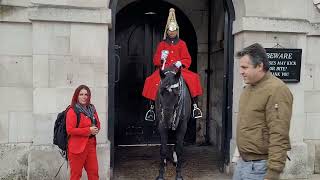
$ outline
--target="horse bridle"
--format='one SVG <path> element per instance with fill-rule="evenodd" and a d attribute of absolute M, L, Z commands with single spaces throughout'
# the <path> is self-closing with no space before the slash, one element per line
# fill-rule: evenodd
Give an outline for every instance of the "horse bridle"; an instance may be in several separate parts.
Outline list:
<path fill-rule="evenodd" d="M 181 87 L 181 81 L 179 78 L 179 81 L 175 84 L 172 85 L 168 87 L 165 88 L 170 92 L 173 90 L 171 89 L 178 88 L 180 85 Z M 171 73 L 175 75 L 176 75 L 176 72 L 174 71 L 167 71 L 163 73 L 165 74 L 165 75 L 169 73 Z M 179 95 L 180 97 L 180 92 Z M 161 81 L 160 82 L 161 84 Z"/>
<path fill-rule="evenodd" d="M 179 107 L 181 108 L 177 108 L 182 102 L 184 98 L 182 97 L 185 97 L 181 94 L 183 94 L 183 88 L 182 81 L 183 81 L 182 77 L 180 77 L 178 82 L 165 88 L 170 92 L 172 92 L 172 89 L 179 88 L 180 86 L 178 97 L 179 98 L 177 103 L 174 106 L 174 111 L 172 125 L 171 123 L 172 130 L 175 130 L 179 122 L 179 118 L 181 114 L 182 108 L 182 106 Z M 161 102 L 160 100 L 161 117 L 161 120 L 163 123 L 164 119 L 164 109 L 162 107 Z M 167 71 L 163 74 L 166 74 L 171 73 L 175 75 L 177 73 L 174 71 Z M 160 82 L 161 84 L 161 81 Z"/>

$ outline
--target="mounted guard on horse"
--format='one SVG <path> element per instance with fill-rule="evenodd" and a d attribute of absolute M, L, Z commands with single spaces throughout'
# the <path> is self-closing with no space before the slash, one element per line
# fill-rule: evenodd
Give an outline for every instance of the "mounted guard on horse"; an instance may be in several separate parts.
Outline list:
<path fill-rule="evenodd" d="M 198 118 L 202 117 L 202 113 L 197 104 L 197 97 L 203 94 L 199 75 L 187 69 L 191 66 L 191 57 L 188 51 L 187 45 L 183 40 L 179 38 L 179 27 L 176 20 L 175 11 L 173 8 L 170 8 L 169 14 L 164 34 L 163 39 L 158 45 L 153 60 L 154 65 L 157 67 L 156 71 L 148 77 L 146 78 L 142 94 L 145 97 L 150 100 L 150 110 L 146 113 L 145 120 L 150 121 L 154 121 L 155 119 L 154 102 L 156 98 L 160 83 L 160 67 L 162 70 L 168 67 L 173 66 L 179 70 L 181 67 L 181 72 L 182 76 L 188 87 L 190 93 L 193 100 L 193 110 L 192 114 L 193 118 Z"/>

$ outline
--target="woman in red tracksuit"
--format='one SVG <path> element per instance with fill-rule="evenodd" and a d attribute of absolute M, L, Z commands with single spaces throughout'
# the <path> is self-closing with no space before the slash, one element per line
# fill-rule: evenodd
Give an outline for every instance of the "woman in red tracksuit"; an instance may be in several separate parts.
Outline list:
<path fill-rule="evenodd" d="M 99 180 L 98 169 L 98 165 L 96 149 L 96 136 L 99 132 L 100 128 L 100 122 L 96 111 L 94 106 L 90 104 L 91 94 L 90 89 L 84 85 L 80 85 L 75 91 L 72 100 L 71 104 L 71 108 L 67 111 L 66 124 L 67 134 L 69 135 L 68 146 L 68 158 L 70 165 L 70 180 L 80 180 L 82 173 L 82 169 L 85 168 L 89 180 Z M 79 125 L 80 126 L 76 127 L 77 121 L 77 116 L 75 110 L 80 113 L 80 120 Z"/>

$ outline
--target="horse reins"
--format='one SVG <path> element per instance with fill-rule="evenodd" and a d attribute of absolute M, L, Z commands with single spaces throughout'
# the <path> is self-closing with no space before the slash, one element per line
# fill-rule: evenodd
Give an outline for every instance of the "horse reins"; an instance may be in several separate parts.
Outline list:
<path fill-rule="evenodd" d="M 181 114 L 182 108 L 182 106 L 179 107 L 181 108 L 178 108 L 180 104 L 182 104 L 183 99 L 184 101 L 184 87 L 182 83 L 183 80 L 182 77 L 180 77 L 178 82 L 166 88 L 169 92 L 172 92 L 172 89 L 180 87 L 178 97 L 179 98 L 177 103 L 174 106 L 174 110 L 172 126 L 172 130 L 175 130 L 179 122 L 179 118 Z M 161 120 L 163 123 L 164 119 L 164 109 L 163 109 L 160 101 L 161 115 Z M 176 74 L 176 72 L 172 71 L 167 71 L 163 74 L 173 73 L 171 74 Z M 178 113 L 177 111 L 178 109 Z"/>

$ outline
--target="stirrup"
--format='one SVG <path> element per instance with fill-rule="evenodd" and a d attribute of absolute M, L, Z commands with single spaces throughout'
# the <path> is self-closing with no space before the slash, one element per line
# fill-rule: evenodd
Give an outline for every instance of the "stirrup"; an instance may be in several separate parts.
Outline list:
<path fill-rule="evenodd" d="M 202 116 L 202 112 L 201 111 L 197 106 L 197 104 L 193 104 L 193 110 L 192 117 L 196 119 L 203 117 Z"/>
<path fill-rule="evenodd" d="M 148 121 L 155 121 L 155 118 L 154 105 L 151 105 L 149 110 L 147 112 L 145 116 L 145 120 Z"/>

